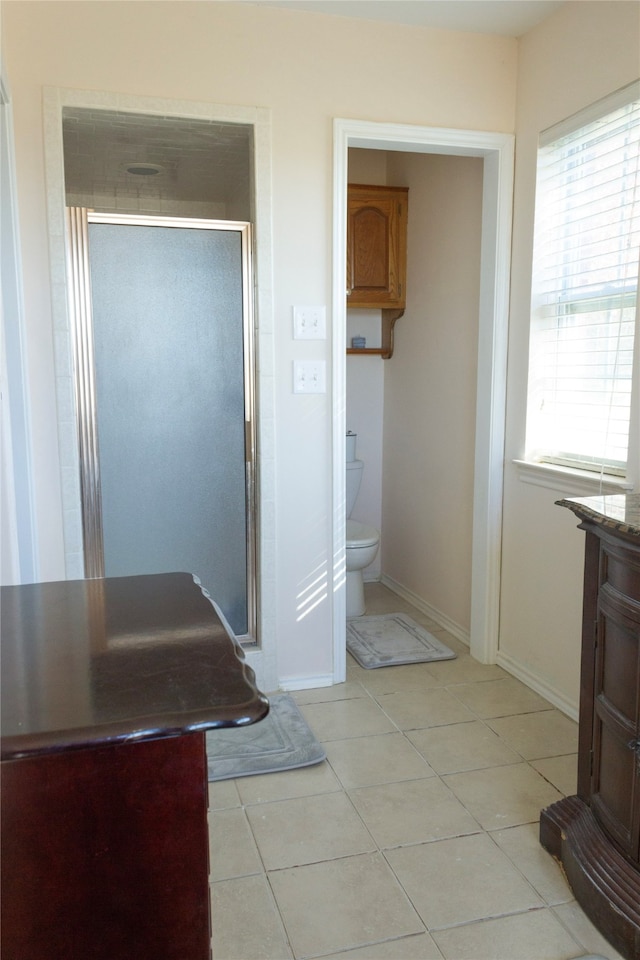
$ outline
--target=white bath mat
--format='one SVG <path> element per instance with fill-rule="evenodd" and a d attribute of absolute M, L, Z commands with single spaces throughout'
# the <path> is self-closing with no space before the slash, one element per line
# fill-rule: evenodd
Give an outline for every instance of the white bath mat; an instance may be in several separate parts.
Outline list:
<path fill-rule="evenodd" d="M 405 614 L 399 613 L 376 616 L 366 616 L 354 618 L 347 621 L 347 650 L 364 669 L 371 669 L 393 665 L 442 660 L 456 658 L 455 653 Z"/>

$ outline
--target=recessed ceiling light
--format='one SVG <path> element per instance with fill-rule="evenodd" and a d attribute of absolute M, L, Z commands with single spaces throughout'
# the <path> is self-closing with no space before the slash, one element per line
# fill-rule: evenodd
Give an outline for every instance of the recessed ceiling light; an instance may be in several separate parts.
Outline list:
<path fill-rule="evenodd" d="M 126 171 L 130 174 L 140 176 L 154 176 L 163 172 L 164 168 L 160 165 L 152 163 L 139 162 L 135 162 L 126 165 Z"/>

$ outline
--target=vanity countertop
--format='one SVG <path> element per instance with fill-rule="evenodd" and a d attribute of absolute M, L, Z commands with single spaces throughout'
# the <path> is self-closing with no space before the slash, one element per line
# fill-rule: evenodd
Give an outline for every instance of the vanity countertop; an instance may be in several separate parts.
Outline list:
<path fill-rule="evenodd" d="M 626 538 L 635 539 L 640 538 L 640 494 L 615 494 L 581 498 L 569 498 L 556 501 L 558 505 L 566 507 L 574 512 L 580 519 L 598 524 L 603 527 L 611 529 Z"/>
<path fill-rule="evenodd" d="M 2 760 L 94 746 L 174 736 L 219 727 L 246 725 L 262 719 L 268 711 L 268 699 L 256 688 L 254 672 L 245 661 L 242 649 L 191 573 L 173 573 L 55 582 L 2 587 Z"/>

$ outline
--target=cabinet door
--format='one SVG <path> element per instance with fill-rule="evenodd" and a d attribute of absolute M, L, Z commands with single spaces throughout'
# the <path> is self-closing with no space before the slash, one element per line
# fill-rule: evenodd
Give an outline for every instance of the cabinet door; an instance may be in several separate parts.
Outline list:
<path fill-rule="evenodd" d="M 604 581 L 598 595 L 597 640 L 595 661 L 591 790 L 591 805 L 594 813 L 621 850 L 634 861 L 640 860 L 640 754 L 638 748 L 640 736 L 640 625 L 638 617 L 638 603 L 625 592 L 633 575 L 633 564 L 623 563 L 622 550 L 603 544 L 603 563 Z"/>
<path fill-rule="evenodd" d="M 374 308 L 405 307 L 406 250 L 407 188 L 371 187 L 350 185 L 348 189 L 347 246 L 347 306 L 366 306 Z"/>

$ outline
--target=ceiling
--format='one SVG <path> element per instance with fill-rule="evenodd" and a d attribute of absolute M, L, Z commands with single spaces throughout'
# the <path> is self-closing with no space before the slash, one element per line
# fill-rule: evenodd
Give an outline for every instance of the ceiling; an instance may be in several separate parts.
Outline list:
<path fill-rule="evenodd" d="M 303 11 L 424 27 L 519 37 L 570 0 L 244 0 L 254 3 Z"/>
<path fill-rule="evenodd" d="M 118 111 L 65 108 L 63 112 L 63 130 L 66 193 L 79 197 L 149 199 L 219 203 L 247 193 L 250 176 L 252 126 L 173 117 L 139 115 Z M 161 167 L 156 174 L 146 176 L 128 172 L 128 168 L 135 164 Z"/>

